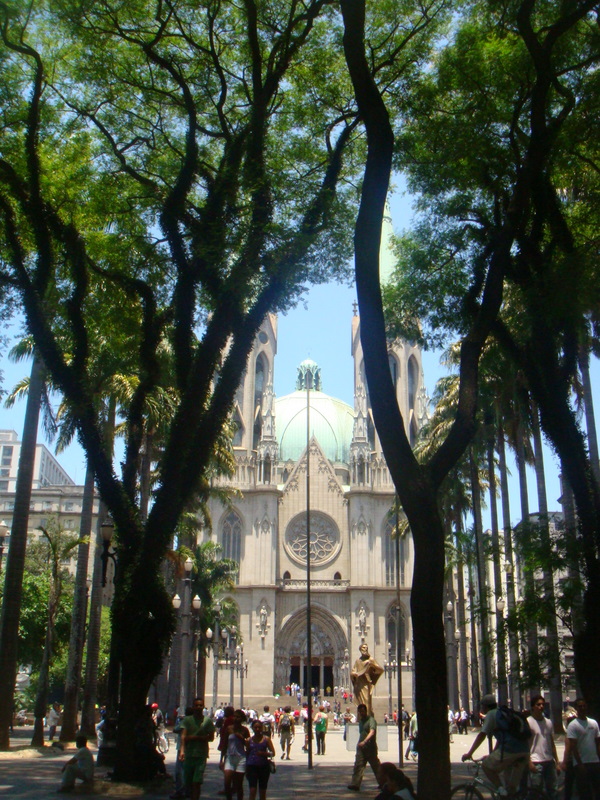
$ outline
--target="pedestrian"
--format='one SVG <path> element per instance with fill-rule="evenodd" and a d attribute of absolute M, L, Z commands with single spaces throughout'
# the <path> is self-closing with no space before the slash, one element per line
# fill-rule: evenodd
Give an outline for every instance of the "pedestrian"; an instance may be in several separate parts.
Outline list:
<path fill-rule="evenodd" d="M 234 712 L 233 723 L 226 728 L 227 744 L 223 768 L 225 785 L 225 795 L 227 800 L 232 800 L 234 790 L 238 800 L 243 800 L 244 792 L 243 781 L 246 770 L 247 754 L 247 743 L 250 737 L 250 731 L 245 727 L 246 717 L 245 713 L 241 709 Z"/>
<path fill-rule="evenodd" d="M 291 713 L 291 707 L 288 705 L 284 707 L 283 712 L 279 720 L 277 729 L 280 739 L 280 745 L 282 750 L 281 759 L 285 758 L 290 761 L 290 754 L 291 746 L 295 733 L 294 719 Z"/>
<path fill-rule="evenodd" d="M 170 796 L 171 800 L 180 800 L 186 797 L 184 779 L 184 766 L 183 762 L 179 757 L 181 749 L 181 741 L 183 729 L 181 724 L 185 716 L 190 715 L 194 712 L 192 707 L 185 708 L 181 707 L 175 711 L 176 721 L 173 731 L 175 738 L 176 755 L 175 774 L 175 790 Z"/>
<path fill-rule="evenodd" d="M 213 741 L 215 736 L 215 727 L 211 718 L 204 715 L 204 698 L 194 698 L 192 715 L 186 716 L 182 722 L 183 730 L 179 758 L 184 761 L 185 788 L 191 791 L 191 800 L 199 800 L 209 748 L 209 743 Z"/>
<path fill-rule="evenodd" d="M 271 760 L 275 755 L 275 750 L 271 739 L 264 735 L 263 723 L 259 720 L 255 720 L 252 726 L 253 736 L 248 740 L 247 749 L 247 755 L 246 774 L 249 786 L 249 800 L 255 800 L 258 788 L 260 800 L 266 800 L 267 788 L 272 766 Z"/>
<path fill-rule="evenodd" d="M 72 791 L 75 787 L 75 782 L 78 779 L 87 784 L 93 784 L 94 770 L 94 760 L 93 755 L 87 746 L 87 738 L 83 735 L 78 735 L 76 738 L 77 753 L 62 767 L 62 778 L 61 785 L 57 791 L 60 793 L 67 793 Z"/>
<path fill-rule="evenodd" d="M 366 704 L 362 703 L 357 706 L 359 734 L 359 740 L 357 746 L 353 773 L 350 783 L 347 788 L 352 791 L 359 791 L 366 766 L 370 765 L 377 782 L 380 766 L 377 744 L 377 724 L 373 716 L 369 714 Z"/>
<path fill-rule="evenodd" d="M 48 740 L 52 742 L 56 733 L 57 727 L 61 720 L 61 711 L 59 703 L 55 702 L 52 706 L 47 716 L 48 732 Z"/>
<path fill-rule="evenodd" d="M 557 785 L 557 771 L 559 767 L 557 754 L 554 739 L 552 722 L 544 715 L 545 701 L 541 695 L 534 695 L 530 700 L 531 714 L 527 719 L 528 724 L 532 732 L 532 737 L 530 745 L 530 756 L 529 771 L 532 777 L 532 784 L 546 792 L 551 800 L 558 800 Z"/>
<path fill-rule="evenodd" d="M 575 703 L 577 715 L 568 725 L 565 751 L 562 768 L 566 768 L 568 760 L 572 757 L 575 776 L 575 783 L 580 800 L 600 800 L 600 731 L 597 721 L 587 716 L 587 702 L 582 698 L 578 698 Z"/>
<path fill-rule="evenodd" d="M 325 738 L 328 727 L 328 716 L 323 705 L 321 705 L 315 717 L 315 726 L 316 752 L 317 755 L 325 755 Z"/>
<path fill-rule="evenodd" d="M 271 739 L 275 730 L 275 716 L 270 712 L 270 708 L 267 704 L 263 708 L 263 714 L 260 715 L 259 720 L 263 723 L 264 733 Z"/>
<path fill-rule="evenodd" d="M 418 752 L 418 718 L 416 712 L 413 713 L 409 721 L 409 743 L 405 755 L 406 758 L 411 757 L 413 761 L 417 762 Z"/>

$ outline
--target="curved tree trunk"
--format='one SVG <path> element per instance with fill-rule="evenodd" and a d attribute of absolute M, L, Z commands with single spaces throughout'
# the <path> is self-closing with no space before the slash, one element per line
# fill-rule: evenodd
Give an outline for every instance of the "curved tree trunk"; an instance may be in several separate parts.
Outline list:
<path fill-rule="evenodd" d="M 12 721 L 15 682 L 18 663 L 18 637 L 29 514 L 39 417 L 44 383 L 44 369 L 41 359 L 34 354 L 27 399 L 22 441 L 16 482 L 15 501 L 8 556 L 6 562 L 5 583 L 0 626 L 0 750 L 8 750 L 10 746 L 9 731 Z"/>
<path fill-rule="evenodd" d="M 81 678 L 87 606 L 87 580 L 94 497 L 94 472 L 88 459 L 84 488 L 79 536 L 87 541 L 79 545 L 76 572 L 67 669 L 65 687 L 63 717 L 60 736 L 62 742 L 74 741 L 77 730 L 77 715 Z"/>

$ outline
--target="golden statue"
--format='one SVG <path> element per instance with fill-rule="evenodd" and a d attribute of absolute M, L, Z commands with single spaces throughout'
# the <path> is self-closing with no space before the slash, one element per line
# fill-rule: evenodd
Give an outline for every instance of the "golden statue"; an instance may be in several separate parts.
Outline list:
<path fill-rule="evenodd" d="M 384 670 L 369 653 L 368 644 L 364 643 L 360 647 L 360 656 L 356 661 L 350 674 L 353 686 L 354 701 L 357 705 L 362 704 L 366 705 L 369 717 L 372 715 L 372 696 L 374 687 Z"/>

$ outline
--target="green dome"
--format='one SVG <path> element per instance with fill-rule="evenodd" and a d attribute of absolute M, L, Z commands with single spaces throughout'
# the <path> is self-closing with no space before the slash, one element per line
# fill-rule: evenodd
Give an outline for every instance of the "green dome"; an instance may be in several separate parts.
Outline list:
<path fill-rule="evenodd" d="M 330 462 L 348 463 L 350 445 L 352 437 L 354 420 L 353 409 L 347 404 L 320 391 L 310 391 L 310 435 L 315 437 Z M 279 447 L 279 458 L 284 461 L 290 460 L 297 461 L 306 447 L 306 403 L 307 393 L 303 391 L 296 391 L 275 401 L 276 428 Z"/>

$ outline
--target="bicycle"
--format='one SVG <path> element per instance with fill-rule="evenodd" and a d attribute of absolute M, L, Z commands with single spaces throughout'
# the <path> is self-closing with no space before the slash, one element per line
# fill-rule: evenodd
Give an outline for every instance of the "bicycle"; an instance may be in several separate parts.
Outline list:
<path fill-rule="evenodd" d="M 459 784 L 452 789 L 450 797 L 454 800 L 484 800 L 484 792 L 490 795 L 493 800 L 550 800 L 547 794 L 542 790 L 529 785 L 524 789 L 519 788 L 514 792 L 501 791 L 481 775 L 483 759 L 474 760 L 468 765 L 473 774 L 471 780 L 467 782 Z"/>
<path fill-rule="evenodd" d="M 169 751 L 170 743 L 168 733 L 164 730 L 160 730 L 156 732 L 156 747 L 159 753 L 165 755 Z"/>

